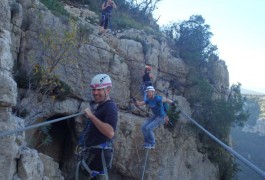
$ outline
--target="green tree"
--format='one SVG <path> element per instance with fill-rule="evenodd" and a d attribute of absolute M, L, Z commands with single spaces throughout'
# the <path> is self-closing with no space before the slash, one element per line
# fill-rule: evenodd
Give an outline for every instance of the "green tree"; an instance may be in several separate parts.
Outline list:
<path fill-rule="evenodd" d="M 189 20 L 181 22 L 178 30 L 179 36 L 176 40 L 176 44 L 180 51 L 180 56 L 188 60 L 191 60 L 199 62 L 207 61 L 209 54 L 210 54 L 216 50 L 218 50 L 216 46 L 212 45 L 210 40 L 213 34 L 213 33 L 210 32 L 210 26 L 206 24 L 204 18 L 200 15 L 192 15 Z"/>
<path fill-rule="evenodd" d="M 192 15 L 189 19 L 178 23 L 173 23 L 170 25 L 163 27 L 163 30 L 168 37 L 174 40 L 176 46 L 179 50 L 180 54 L 180 56 L 190 64 L 196 65 L 202 65 L 209 60 L 209 58 L 211 55 L 216 53 L 217 47 L 211 43 L 211 38 L 213 34 L 210 30 L 210 26 L 206 24 L 204 18 L 200 15 Z"/>
<path fill-rule="evenodd" d="M 200 99 L 203 104 L 197 114 L 196 120 L 200 122 L 200 124 L 219 139 L 229 145 L 229 137 L 230 131 L 232 126 L 237 125 L 242 126 L 249 116 L 248 112 L 244 111 L 244 104 L 246 99 L 242 97 L 240 89 L 240 84 L 232 85 L 230 89 L 229 96 L 214 100 L 209 101 L 209 100 Z M 215 162 L 219 165 L 221 179 L 232 179 L 236 174 L 238 168 L 234 161 L 232 157 L 221 147 L 204 134 L 200 132 L 199 136 L 201 140 L 204 144 L 209 154 L 210 159 Z"/>

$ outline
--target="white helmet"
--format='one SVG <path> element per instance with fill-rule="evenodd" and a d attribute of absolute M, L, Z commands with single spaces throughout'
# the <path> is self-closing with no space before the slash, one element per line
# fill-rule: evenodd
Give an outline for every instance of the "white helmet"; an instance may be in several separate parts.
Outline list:
<path fill-rule="evenodd" d="M 146 90 L 144 91 L 155 91 L 154 87 L 152 86 L 147 86 Z"/>
<path fill-rule="evenodd" d="M 110 77 L 108 76 L 110 75 L 104 74 L 99 74 L 95 76 L 94 77 L 91 82 L 90 87 L 93 89 L 100 89 L 105 88 L 113 85 L 112 84 Z"/>

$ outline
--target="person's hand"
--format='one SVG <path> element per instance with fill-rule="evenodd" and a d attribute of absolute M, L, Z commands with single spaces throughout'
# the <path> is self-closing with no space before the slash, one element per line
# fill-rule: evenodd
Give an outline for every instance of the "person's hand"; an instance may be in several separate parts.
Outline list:
<path fill-rule="evenodd" d="M 136 103 L 136 100 L 133 96 L 131 99 L 131 102 Z"/>
<path fill-rule="evenodd" d="M 169 105 L 174 106 L 178 105 L 177 104 L 177 103 L 178 102 L 174 101 Z"/>
<path fill-rule="evenodd" d="M 90 108 L 87 108 L 83 111 L 85 112 L 85 116 L 88 118 L 90 118 L 92 114 L 92 112 Z"/>

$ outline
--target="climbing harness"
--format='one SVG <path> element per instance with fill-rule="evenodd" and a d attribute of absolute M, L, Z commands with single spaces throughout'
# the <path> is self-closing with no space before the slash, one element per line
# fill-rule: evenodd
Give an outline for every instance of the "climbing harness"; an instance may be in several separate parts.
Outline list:
<path fill-rule="evenodd" d="M 143 170 L 142 174 L 141 179 L 142 180 L 144 179 L 145 171 L 147 163 L 148 156 L 149 150 L 150 149 L 146 149 L 145 159 L 144 163 Z"/>
<path fill-rule="evenodd" d="M 110 142 L 106 142 L 101 144 L 100 145 L 87 147 L 83 148 L 84 147 L 77 146 L 76 150 L 76 154 L 78 162 L 76 167 L 75 174 L 75 180 L 79 180 L 79 172 L 82 171 L 89 175 L 88 179 L 91 179 L 98 176 L 105 176 L 105 179 L 107 180 L 109 179 L 108 174 L 108 168 L 106 162 L 104 151 L 106 150 L 110 150 L 112 154 L 111 157 L 110 164 L 109 162 L 109 167 L 111 167 L 113 156 L 113 150 L 112 145 Z M 94 150 L 97 149 L 101 151 L 101 157 L 103 169 L 102 171 L 98 171 L 92 170 L 89 168 L 90 163 L 92 162 L 95 157 L 95 154 L 90 152 L 92 151 L 90 150 Z"/>

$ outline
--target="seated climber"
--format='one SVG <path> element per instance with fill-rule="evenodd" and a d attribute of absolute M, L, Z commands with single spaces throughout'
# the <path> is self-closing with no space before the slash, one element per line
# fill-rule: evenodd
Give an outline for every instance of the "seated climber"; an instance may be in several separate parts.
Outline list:
<path fill-rule="evenodd" d="M 169 99 L 162 98 L 162 96 L 156 95 L 155 94 L 155 90 L 153 86 L 148 86 L 146 89 L 147 94 L 147 98 L 143 101 L 138 101 L 134 98 L 134 102 L 136 106 L 142 106 L 148 104 L 151 109 L 154 115 L 150 118 L 145 121 L 141 128 L 142 132 L 144 136 L 144 148 L 149 149 L 154 149 L 156 144 L 155 137 L 153 130 L 161 125 L 165 123 L 168 123 L 168 118 L 165 111 L 163 107 L 163 102 L 170 103 L 175 103 Z"/>

